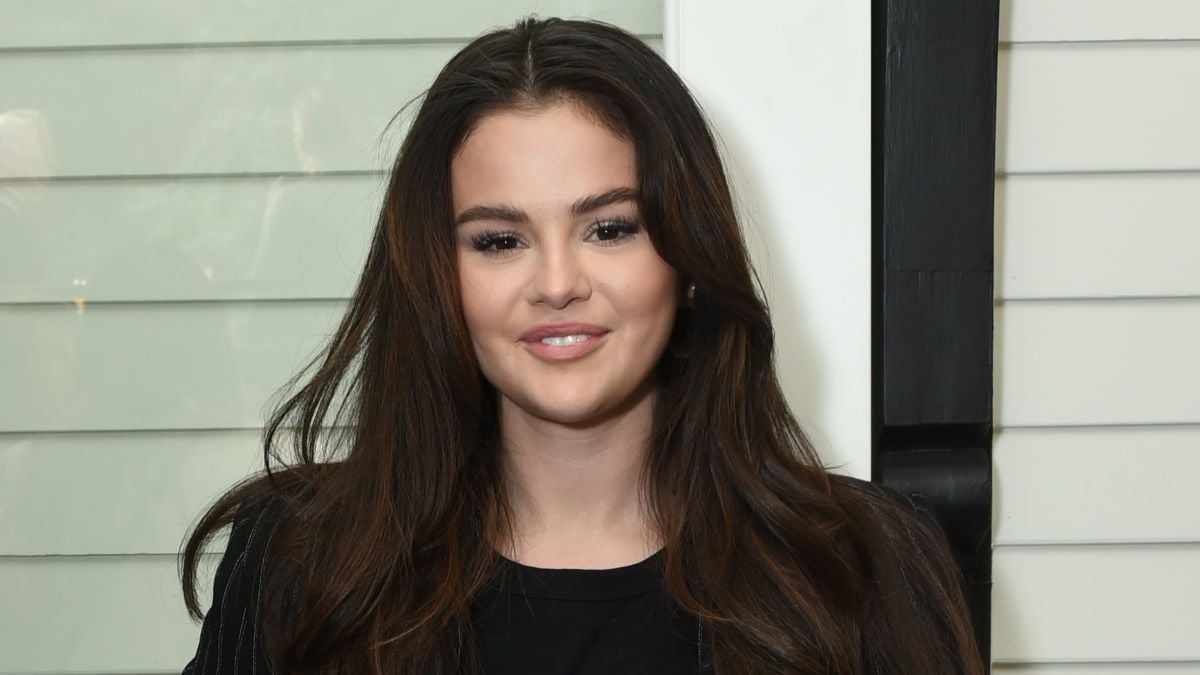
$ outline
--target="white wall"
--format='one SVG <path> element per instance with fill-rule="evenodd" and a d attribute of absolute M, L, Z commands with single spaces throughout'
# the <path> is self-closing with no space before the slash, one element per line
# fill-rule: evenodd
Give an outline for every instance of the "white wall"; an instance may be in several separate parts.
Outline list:
<path fill-rule="evenodd" d="M 1002 3 L 997 162 L 996 390 L 993 653 L 997 672 L 1035 675 L 1200 673 L 1200 500 L 1193 481 L 1200 468 L 1200 225 L 1196 207 L 1200 175 L 1200 3 L 1183 0 L 1010 0 Z"/>
<path fill-rule="evenodd" d="M 734 5 L 720 0 L 668 0 L 664 40 L 666 52 L 704 107 L 724 143 L 733 186 L 758 272 L 765 286 L 776 331 L 778 367 L 789 402 L 828 464 L 840 465 L 838 472 L 866 478 L 870 475 L 871 414 L 870 123 L 870 3 L 826 0 L 751 0 Z"/>

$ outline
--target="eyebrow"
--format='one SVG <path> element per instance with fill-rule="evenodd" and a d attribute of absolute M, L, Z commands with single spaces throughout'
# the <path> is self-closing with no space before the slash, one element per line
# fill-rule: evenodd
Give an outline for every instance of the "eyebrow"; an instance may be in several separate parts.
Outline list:
<path fill-rule="evenodd" d="M 456 217 L 455 222 L 456 227 L 475 220 L 496 220 L 517 223 L 528 224 L 531 220 L 525 211 L 510 205 L 484 205 L 468 208 Z M 639 195 L 634 188 L 622 187 L 609 190 L 605 192 L 580 198 L 573 203 L 570 208 L 571 214 L 577 217 L 610 205 L 627 201 L 638 201 Z"/>

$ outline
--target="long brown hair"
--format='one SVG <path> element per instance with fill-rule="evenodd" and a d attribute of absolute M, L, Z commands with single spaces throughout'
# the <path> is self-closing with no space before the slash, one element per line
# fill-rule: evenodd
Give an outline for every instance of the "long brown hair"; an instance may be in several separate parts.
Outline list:
<path fill-rule="evenodd" d="M 602 22 L 528 18 L 475 39 L 450 60 L 427 91 L 396 159 L 362 277 L 334 337 L 270 418 L 264 436 L 265 473 L 236 485 L 211 506 L 190 533 L 180 559 L 185 599 L 192 616 L 201 617 L 196 590 L 197 557 L 214 534 L 256 504 L 270 503 L 274 512 L 263 632 L 277 672 L 459 672 L 476 670 L 469 606 L 500 562 L 493 545 L 509 513 L 501 483 L 496 392 L 481 374 L 461 311 L 452 223 L 450 159 L 481 117 L 500 110 L 536 111 L 563 101 L 588 112 L 636 148 L 640 214 L 660 256 L 696 287 L 695 300 L 679 312 L 672 347 L 662 356 L 645 481 L 664 546 L 664 586 L 680 609 L 703 621 L 718 673 L 982 673 L 954 566 L 940 531 L 905 505 L 862 483 L 828 474 L 785 402 L 774 370 L 772 324 L 744 245 L 720 157 L 704 115 L 680 79 L 656 53 L 633 35 Z"/>

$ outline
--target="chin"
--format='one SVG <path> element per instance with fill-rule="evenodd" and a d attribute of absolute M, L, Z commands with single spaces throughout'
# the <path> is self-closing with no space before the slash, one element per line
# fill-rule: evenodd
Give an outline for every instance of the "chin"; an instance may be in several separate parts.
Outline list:
<path fill-rule="evenodd" d="M 570 378 L 570 382 L 537 378 L 520 382 L 520 387 L 507 393 L 499 387 L 504 404 L 511 406 L 510 412 L 519 415 L 527 415 L 562 425 L 583 426 L 589 423 L 598 422 L 636 406 L 643 396 L 639 388 L 627 391 L 613 383 L 606 383 L 596 377 L 586 378 Z"/>
<path fill-rule="evenodd" d="M 528 411 L 533 414 L 544 419 L 565 425 L 573 425 L 582 424 L 601 416 L 606 411 L 601 407 L 593 404 L 589 405 L 582 404 L 572 405 L 564 405 L 560 403 L 556 405 L 537 406 Z"/>

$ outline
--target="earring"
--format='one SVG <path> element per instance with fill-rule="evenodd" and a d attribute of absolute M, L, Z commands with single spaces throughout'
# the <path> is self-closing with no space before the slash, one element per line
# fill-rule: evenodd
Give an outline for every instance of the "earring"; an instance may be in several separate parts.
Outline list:
<path fill-rule="evenodd" d="M 673 335 L 667 346 L 667 353 L 678 359 L 687 359 L 691 354 L 691 346 L 682 346 L 678 343 L 686 341 L 686 332 L 682 333 L 685 337 L 679 337 L 679 331 L 676 331 Z"/>
<path fill-rule="evenodd" d="M 687 345 L 689 336 L 686 326 L 688 319 L 682 312 L 677 317 L 666 351 L 675 358 L 684 359 L 690 356 L 691 350 L 690 345 Z M 687 287 L 683 304 L 683 308 L 693 308 L 696 288 L 695 282 L 690 282 Z"/>
<path fill-rule="evenodd" d="M 689 342 L 689 333 L 687 329 L 687 324 L 690 319 L 689 312 L 680 312 L 677 316 L 667 348 L 668 353 L 676 358 L 685 359 L 691 354 L 691 348 Z M 683 308 L 688 309 L 693 308 L 696 287 L 695 282 L 690 282 L 686 290 Z"/>

